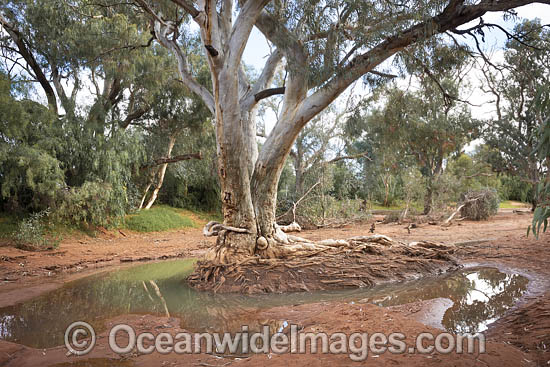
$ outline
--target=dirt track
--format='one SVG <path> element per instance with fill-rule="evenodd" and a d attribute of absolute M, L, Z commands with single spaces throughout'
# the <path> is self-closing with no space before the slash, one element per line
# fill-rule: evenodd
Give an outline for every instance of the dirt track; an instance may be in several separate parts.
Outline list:
<path fill-rule="evenodd" d="M 456 366 L 547 366 L 550 358 L 550 234 L 543 235 L 538 241 L 531 237 L 526 237 L 526 229 L 532 219 L 529 214 L 519 215 L 506 210 L 488 222 L 458 222 L 447 228 L 424 224 L 409 234 L 404 225 L 390 224 L 378 225 L 376 232 L 407 242 L 425 240 L 453 243 L 484 239 L 488 242 L 462 245 L 459 254 L 460 261 L 497 265 L 520 270 L 532 279 L 536 285 L 518 306 L 505 317 L 490 326 L 488 333 L 488 353 L 479 356 L 465 355 L 433 356 L 404 354 L 400 355 L 385 354 L 368 358 L 367 363 L 378 366 L 402 365 L 409 366 L 449 365 Z M 31 253 L 8 246 L 0 247 L 0 279 L 5 280 L 0 287 L 0 306 L 17 303 L 59 286 L 65 281 L 89 274 L 99 268 L 124 266 L 134 261 L 147 261 L 175 257 L 199 256 L 215 240 L 203 238 L 198 228 L 182 231 L 146 235 L 130 233 L 103 234 L 97 238 L 76 238 L 62 243 L 58 249 L 41 253 Z M 292 320 L 308 328 L 326 331 L 400 331 L 406 334 L 408 339 L 426 330 L 437 331 L 414 320 L 425 305 L 414 305 L 390 309 L 369 305 L 353 305 L 342 303 L 320 304 L 273 309 L 257 317 L 275 318 L 277 313 L 294 316 Z M 253 366 L 274 365 L 348 365 L 352 363 L 346 355 L 259 355 L 240 361 L 218 359 L 208 355 L 153 355 L 133 357 L 119 365 L 159 366 L 164 365 L 192 365 L 215 366 L 228 364 Z M 63 346 L 41 351 L 6 342 L 0 342 L 0 366 L 46 366 L 61 362 L 76 361 L 76 357 L 67 358 Z M 370 224 L 335 229 L 326 229 L 302 232 L 302 236 L 312 240 L 331 238 L 344 238 L 367 234 Z M 144 330 L 167 324 L 168 331 L 177 329 L 177 321 L 148 316 L 125 316 L 113 321 L 133 321 L 137 329 Z M 119 358 L 105 349 L 97 348 L 91 354 L 79 359 L 96 358 L 91 366 L 118 365 L 102 358 Z"/>

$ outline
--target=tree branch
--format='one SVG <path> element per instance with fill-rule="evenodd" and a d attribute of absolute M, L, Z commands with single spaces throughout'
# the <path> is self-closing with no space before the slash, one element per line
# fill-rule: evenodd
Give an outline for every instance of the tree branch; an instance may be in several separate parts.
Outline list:
<path fill-rule="evenodd" d="M 243 98 L 243 109 L 248 112 L 261 98 L 259 99 L 255 96 L 258 94 L 264 89 L 270 85 L 283 57 L 283 53 L 277 49 L 271 53 L 266 62 L 258 79 L 251 88 L 248 92 Z"/>
<path fill-rule="evenodd" d="M 23 58 L 32 70 L 34 74 L 34 76 L 38 81 L 45 93 L 50 107 L 57 114 L 58 113 L 56 96 L 54 90 L 34 56 L 27 46 L 27 43 L 22 35 L 13 24 L 11 24 L 0 12 L 0 22 L 15 44 L 17 46 L 18 52 Z"/>
<path fill-rule="evenodd" d="M 366 152 L 363 152 L 358 154 L 345 156 L 339 156 L 323 163 L 327 164 L 334 163 L 335 163 L 342 160 L 349 160 L 361 158 L 365 158 L 370 161 L 372 161 L 373 160 L 369 157 L 368 156 L 368 152 L 364 151 Z"/>
<path fill-rule="evenodd" d="M 270 0 L 247 0 L 241 9 L 232 29 L 231 34 L 226 46 L 224 53 L 229 56 L 226 62 L 229 70 L 236 70 L 240 65 L 244 50 L 253 27 L 256 21 L 263 9 Z"/>
<path fill-rule="evenodd" d="M 215 114 L 215 103 L 214 98 L 208 89 L 198 83 L 194 77 L 190 74 L 186 57 L 174 38 L 168 36 L 176 32 L 173 24 L 169 22 L 164 24 L 162 24 L 156 20 L 154 24 L 156 37 L 162 45 L 173 52 L 177 59 L 178 63 L 178 70 L 181 78 L 181 82 L 186 85 L 189 89 L 200 97 L 213 115 Z"/>
<path fill-rule="evenodd" d="M 149 106 L 139 108 L 130 112 L 126 117 L 121 123 L 121 128 L 126 129 L 134 120 L 138 119 L 148 112 L 151 108 L 151 106 L 147 105 Z"/>
<path fill-rule="evenodd" d="M 200 12 L 193 5 L 189 3 L 185 0 L 171 0 L 172 2 L 176 4 L 182 8 L 188 13 L 190 14 L 193 19 L 197 18 L 199 16 Z"/>
<path fill-rule="evenodd" d="M 533 0 L 515 0 L 485 1 L 472 5 L 464 5 L 462 0 L 452 0 L 444 10 L 439 14 L 415 25 L 397 35 L 389 37 L 369 51 L 357 56 L 342 68 L 341 72 L 326 83 L 323 88 L 310 95 L 300 108 L 297 123 L 304 124 L 323 109 L 348 87 L 351 83 L 372 70 L 386 59 L 408 46 L 433 35 L 446 32 L 480 17 L 488 12 L 503 11 L 531 3 Z M 550 0 L 543 0 L 538 2 L 550 4 Z"/>
<path fill-rule="evenodd" d="M 174 163 L 186 160 L 196 159 L 201 160 L 202 158 L 202 154 L 203 153 L 199 152 L 197 153 L 193 153 L 178 155 L 168 158 L 164 158 L 166 157 L 156 159 L 149 163 L 140 167 L 141 170 L 160 165 L 170 163 Z"/>
<path fill-rule="evenodd" d="M 286 89 L 285 87 L 280 87 L 276 88 L 272 88 L 266 89 L 254 95 L 254 98 L 256 102 L 258 102 L 263 99 L 276 95 L 284 94 Z"/>

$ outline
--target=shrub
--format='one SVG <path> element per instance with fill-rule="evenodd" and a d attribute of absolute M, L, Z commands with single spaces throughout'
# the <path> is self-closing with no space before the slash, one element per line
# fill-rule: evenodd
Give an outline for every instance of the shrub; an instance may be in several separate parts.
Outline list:
<path fill-rule="evenodd" d="M 498 192 L 494 189 L 483 189 L 485 190 L 471 191 L 461 195 L 460 201 L 460 205 L 463 205 L 460 212 L 463 217 L 473 220 L 486 220 L 497 213 L 500 202 Z"/>
<path fill-rule="evenodd" d="M 64 194 L 61 202 L 55 212 L 56 219 L 64 223 L 69 223 L 78 226 L 108 226 L 112 224 L 117 224 L 122 219 L 125 212 L 125 206 L 127 199 L 124 190 L 119 190 L 120 192 L 115 192 L 109 184 L 97 182 L 85 182 L 82 186 L 69 189 Z"/>
<path fill-rule="evenodd" d="M 52 236 L 47 233 L 47 225 L 46 221 L 50 214 L 49 208 L 46 210 L 32 214 L 30 217 L 25 219 L 20 222 L 14 235 L 16 247 L 27 250 L 43 250 L 55 248 L 59 245 L 60 239 Z"/>

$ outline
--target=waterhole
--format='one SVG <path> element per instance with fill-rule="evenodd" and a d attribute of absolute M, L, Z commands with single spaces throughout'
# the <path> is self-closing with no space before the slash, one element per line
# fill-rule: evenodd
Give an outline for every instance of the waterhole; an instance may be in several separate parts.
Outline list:
<path fill-rule="evenodd" d="M 238 331 L 247 321 L 241 317 L 267 308 L 325 301 L 369 302 L 382 306 L 390 306 L 442 297 L 451 299 L 455 304 L 444 313 L 442 324 L 450 332 L 476 332 L 485 330 L 488 324 L 502 316 L 526 292 L 528 279 L 520 275 L 505 273 L 493 268 L 470 268 L 437 277 L 429 277 L 414 281 L 379 286 L 368 289 L 259 295 L 217 294 L 196 291 L 186 285 L 185 278 L 192 270 L 194 260 L 177 260 L 143 265 L 102 273 L 68 283 L 60 288 L 20 304 L 0 309 L 0 338 L 36 348 L 46 348 L 63 344 L 64 331 L 70 323 L 81 320 L 90 323 L 98 333 L 105 329 L 104 321 L 115 316 L 130 314 L 149 314 L 181 318 L 181 327 L 192 332 L 205 332 Z"/>

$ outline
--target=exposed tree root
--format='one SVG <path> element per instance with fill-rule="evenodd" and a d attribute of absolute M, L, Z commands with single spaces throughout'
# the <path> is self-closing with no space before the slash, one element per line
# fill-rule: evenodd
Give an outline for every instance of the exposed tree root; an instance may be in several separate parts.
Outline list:
<path fill-rule="evenodd" d="M 276 231 L 275 239 L 266 240 L 269 245 L 263 249 L 256 249 L 256 255 L 243 257 L 230 263 L 218 262 L 219 256 L 211 256 L 198 263 L 195 271 L 187 280 L 195 288 L 220 292 L 235 292 L 252 293 L 306 291 L 352 287 L 370 287 L 380 283 L 416 278 L 425 274 L 436 274 L 456 269 L 459 265 L 453 256 L 457 248 L 451 245 L 425 241 L 406 244 L 382 235 L 362 236 L 341 240 L 325 240 L 316 243 Z M 222 248 L 212 249 L 212 254 L 218 253 Z"/>

